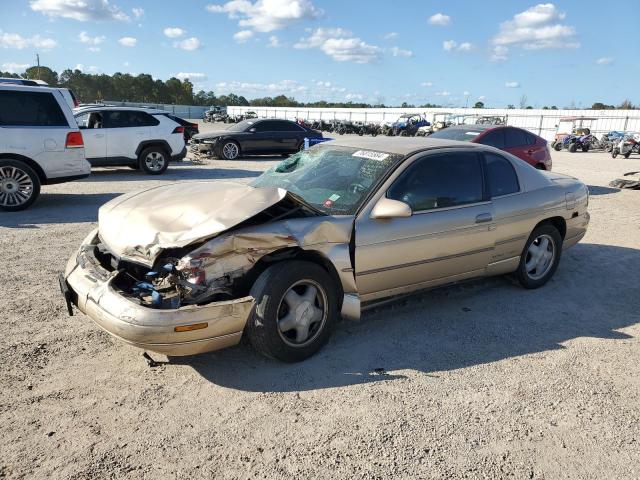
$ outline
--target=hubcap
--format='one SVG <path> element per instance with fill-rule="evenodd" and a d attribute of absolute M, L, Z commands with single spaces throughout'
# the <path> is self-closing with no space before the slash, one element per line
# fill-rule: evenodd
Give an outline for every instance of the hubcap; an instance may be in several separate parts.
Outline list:
<path fill-rule="evenodd" d="M 33 194 L 34 186 L 32 181 L 28 174 L 19 168 L 11 166 L 0 167 L 0 205 L 7 207 L 12 206 L 17 206 L 22 205 L 28 201 Z"/>
<path fill-rule="evenodd" d="M 530 245 L 527 252 L 525 262 L 525 268 L 528 276 L 533 280 L 537 280 L 543 277 L 548 273 L 552 266 L 555 258 L 555 244 L 552 238 L 548 235 L 544 234 L 536 238 Z"/>
<path fill-rule="evenodd" d="M 238 155 L 238 148 L 236 144 L 234 143 L 228 143 L 223 146 L 223 151 L 225 158 L 230 159 L 235 159 Z"/>
<path fill-rule="evenodd" d="M 288 289 L 281 301 L 278 310 L 278 332 L 285 343 L 291 346 L 300 347 L 312 342 L 321 332 L 327 318 L 327 297 L 325 292 L 319 284 L 312 280 L 301 280 Z"/>
<path fill-rule="evenodd" d="M 146 156 L 145 161 L 146 166 L 152 171 L 160 171 L 164 167 L 165 163 L 165 156 L 158 152 L 151 152 Z"/>

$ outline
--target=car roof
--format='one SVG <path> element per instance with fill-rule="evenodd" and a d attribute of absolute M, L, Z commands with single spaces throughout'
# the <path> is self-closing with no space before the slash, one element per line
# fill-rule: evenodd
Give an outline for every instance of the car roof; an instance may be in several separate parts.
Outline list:
<path fill-rule="evenodd" d="M 119 106 L 107 105 L 91 105 L 89 106 L 81 106 L 74 109 L 74 114 L 87 112 L 90 111 L 138 111 L 143 112 L 154 115 L 163 114 L 169 114 L 172 112 L 150 108 L 136 107 Z"/>
<path fill-rule="evenodd" d="M 378 151 L 406 156 L 415 152 L 432 149 L 457 147 L 472 148 L 484 148 L 484 146 L 467 142 L 442 139 L 431 139 L 427 137 L 395 137 L 379 136 L 377 137 L 344 137 L 333 140 L 329 142 L 324 142 L 319 146 L 339 146 L 359 148 Z"/>
<path fill-rule="evenodd" d="M 43 86 L 37 85 L 26 85 L 20 84 L 4 83 L 0 82 L 0 89 L 8 89 L 18 91 L 43 92 L 51 92 L 60 91 L 60 88 L 56 87 Z"/>

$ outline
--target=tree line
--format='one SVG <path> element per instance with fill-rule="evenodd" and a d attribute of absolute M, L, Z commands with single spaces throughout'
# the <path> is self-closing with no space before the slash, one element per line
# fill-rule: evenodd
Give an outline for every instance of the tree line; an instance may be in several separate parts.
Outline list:
<path fill-rule="evenodd" d="M 72 89 L 80 102 L 85 103 L 99 102 L 104 100 L 136 102 L 140 103 L 209 106 L 213 105 L 228 106 L 306 107 L 331 108 L 383 108 L 387 106 L 381 102 L 374 104 L 359 102 L 331 102 L 327 101 L 301 102 L 285 95 L 248 99 L 244 96 L 231 93 L 227 95 L 217 95 L 212 91 L 202 91 L 194 92 L 194 84 L 188 79 L 170 78 L 166 81 L 155 79 L 149 74 L 132 75 L 127 73 L 114 73 L 114 75 L 85 73 L 77 69 L 66 69 L 59 74 L 50 68 L 45 66 L 27 68 L 22 75 L 6 72 L 0 72 L 1 77 L 40 79 L 51 85 Z M 590 108 L 596 110 L 613 109 L 638 109 L 629 99 L 616 106 L 597 102 Z M 441 105 L 429 103 L 418 105 L 405 103 L 400 106 L 404 108 L 437 108 Z M 534 108 L 527 104 L 527 98 L 524 94 L 520 101 L 520 108 Z M 484 108 L 484 102 L 475 102 L 474 108 Z M 557 110 L 556 106 L 546 106 L 542 109 Z M 514 109 L 516 105 L 510 105 L 506 108 Z M 569 109 L 577 109 L 573 104 Z"/>

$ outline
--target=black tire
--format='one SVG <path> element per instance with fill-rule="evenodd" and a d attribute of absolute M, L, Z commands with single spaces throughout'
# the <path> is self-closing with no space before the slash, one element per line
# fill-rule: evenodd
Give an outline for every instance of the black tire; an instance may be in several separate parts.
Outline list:
<path fill-rule="evenodd" d="M 138 160 L 139 168 L 145 173 L 151 175 L 159 175 L 165 173 L 169 165 L 170 157 L 166 150 L 158 146 L 154 146 L 144 149 L 140 154 Z"/>
<path fill-rule="evenodd" d="M 535 228 L 531 234 L 523 250 L 518 268 L 516 272 L 516 277 L 519 282 L 524 288 L 531 289 L 539 288 L 545 284 L 551 279 L 558 267 L 561 257 L 563 240 L 558 230 L 551 223 L 545 223 Z M 538 241 L 541 237 L 553 243 L 553 256 L 549 265 L 545 266 L 544 271 L 533 274 L 533 270 L 528 269 L 527 263 L 531 258 L 530 248 L 534 242 Z"/>
<path fill-rule="evenodd" d="M 404 130 L 402 130 L 399 134 L 399 136 L 405 137 L 409 136 L 408 131 Z"/>
<path fill-rule="evenodd" d="M 220 150 L 220 157 L 226 160 L 235 160 L 241 157 L 241 153 L 240 147 L 238 143 L 232 140 L 227 140 L 222 143 Z M 235 145 L 235 150 L 231 147 Z"/>
<path fill-rule="evenodd" d="M 618 156 L 619 152 L 619 150 L 616 146 L 616 148 L 613 148 L 611 154 L 612 158 L 614 158 L 614 159 Z"/>
<path fill-rule="evenodd" d="M 562 143 L 558 142 L 556 142 L 553 147 L 555 151 L 561 151 L 563 146 Z"/>
<path fill-rule="evenodd" d="M 535 165 L 535 168 L 539 170 L 546 170 L 546 166 L 544 164 L 540 163 L 539 163 Z"/>
<path fill-rule="evenodd" d="M 338 296 L 330 276 L 324 269 L 315 263 L 294 260 L 278 263 L 266 269 L 258 278 L 251 289 L 250 295 L 255 299 L 255 305 L 246 327 L 246 333 L 251 344 L 259 352 L 268 357 L 287 362 L 296 362 L 304 360 L 316 353 L 328 340 L 334 325 L 339 317 L 338 304 Z M 299 282 L 309 282 L 315 284 L 317 293 L 313 301 L 314 309 L 323 311 L 322 319 L 311 323 L 307 339 L 300 342 L 290 336 L 299 331 L 292 328 L 282 332 L 277 321 L 287 317 L 288 302 L 285 297 L 289 291 L 295 288 L 303 288 L 302 295 L 307 292 L 309 287 Z M 308 305 L 302 314 L 307 321 L 310 309 Z M 324 304 L 323 310 L 317 306 Z"/>
<path fill-rule="evenodd" d="M 631 153 L 631 151 L 628 152 L 624 154 L 624 158 L 627 159 L 630 157 Z"/>
<path fill-rule="evenodd" d="M 568 148 L 569 152 L 574 153 L 577 151 L 577 145 L 575 143 L 571 143 L 569 147 Z"/>
<path fill-rule="evenodd" d="M 23 162 L 11 159 L 0 159 L 0 211 L 18 211 L 26 209 L 34 203 L 40 194 L 41 183 L 37 174 L 30 166 Z"/>
<path fill-rule="evenodd" d="M 587 152 L 590 150 L 590 146 L 588 145 L 584 145 L 580 148 L 582 148 L 582 151 L 586 153 Z"/>

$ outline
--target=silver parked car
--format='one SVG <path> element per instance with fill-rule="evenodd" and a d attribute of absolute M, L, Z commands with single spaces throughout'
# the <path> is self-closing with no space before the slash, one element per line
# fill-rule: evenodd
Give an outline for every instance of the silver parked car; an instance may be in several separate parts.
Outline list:
<path fill-rule="evenodd" d="M 554 274 L 564 249 L 576 244 L 585 234 L 589 221 L 587 187 L 575 178 L 537 170 L 512 155 L 487 146 L 444 140 L 358 137 L 327 142 L 287 158 L 248 185 L 222 182 L 199 182 L 167 185 L 121 196 L 100 208 L 98 229 L 90 233 L 59 279 L 71 313 L 74 305 L 113 335 L 140 348 L 172 355 L 189 355 L 237 344 L 245 333 L 255 348 L 266 355 L 286 361 L 301 361 L 316 352 L 327 340 L 338 317 L 359 318 L 362 305 L 388 297 L 477 277 L 513 273 L 525 288 L 542 287 Z"/>

